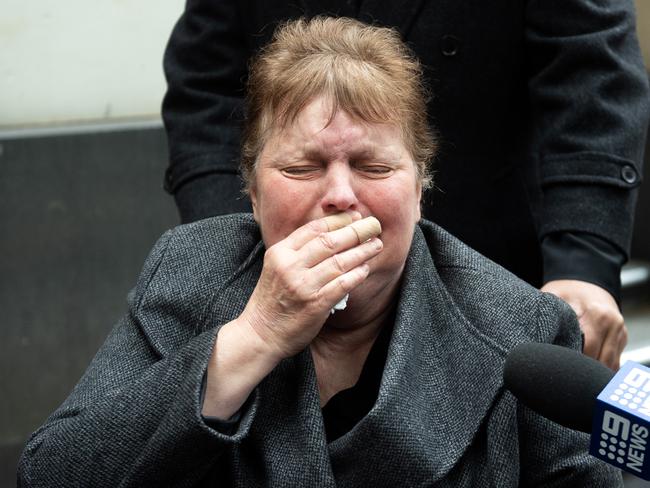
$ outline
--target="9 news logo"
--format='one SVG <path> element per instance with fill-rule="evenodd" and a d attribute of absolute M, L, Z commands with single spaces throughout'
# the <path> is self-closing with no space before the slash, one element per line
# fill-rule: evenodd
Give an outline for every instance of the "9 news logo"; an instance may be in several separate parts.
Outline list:
<path fill-rule="evenodd" d="M 644 479 L 650 480 L 650 462 L 646 463 L 648 446 L 648 439 L 650 435 L 650 369 L 642 365 L 627 361 L 598 396 L 595 407 L 590 452 L 594 456 L 610 464 Z"/>
<path fill-rule="evenodd" d="M 602 458 L 606 457 L 611 464 L 617 463 L 621 468 L 626 468 L 641 474 L 645 457 L 647 438 L 650 433 L 647 428 L 641 425 L 630 422 L 627 418 L 620 416 L 613 412 L 605 410 L 603 418 L 601 434 L 601 439 L 599 445 L 598 453 Z"/>
<path fill-rule="evenodd" d="M 621 406 L 634 410 L 639 409 L 639 413 L 644 415 L 650 417 L 650 396 L 648 393 L 650 390 L 650 373 L 638 368 L 632 368 L 625 377 L 622 382 L 619 382 L 616 388 L 609 396 L 609 400 L 615 402 Z M 617 383 L 611 382 L 615 385 Z"/>

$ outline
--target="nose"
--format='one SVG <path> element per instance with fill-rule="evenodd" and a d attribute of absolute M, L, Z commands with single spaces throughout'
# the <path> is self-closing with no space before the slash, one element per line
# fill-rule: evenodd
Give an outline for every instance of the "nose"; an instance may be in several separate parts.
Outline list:
<path fill-rule="evenodd" d="M 354 187 L 353 175 L 348 164 L 344 163 L 338 164 L 329 164 L 327 171 L 327 176 L 324 180 L 323 196 L 321 202 L 321 207 L 325 214 L 337 213 L 348 210 L 356 210 L 359 204 L 357 194 Z"/>

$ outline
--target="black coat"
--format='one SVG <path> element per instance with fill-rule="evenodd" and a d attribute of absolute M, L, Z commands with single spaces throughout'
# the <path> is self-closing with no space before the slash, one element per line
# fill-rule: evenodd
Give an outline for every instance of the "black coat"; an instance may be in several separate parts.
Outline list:
<path fill-rule="evenodd" d="M 482 253 L 536 286 L 542 282 L 542 242 L 547 236 L 562 233 L 598 238 L 624 259 L 630 246 L 636 190 L 641 180 L 642 149 L 648 114 L 648 85 L 635 34 L 632 0 L 492 1 L 473 0 L 407 1 L 316 1 L 188 0 L 186 10 L 174 31 L 164 59 L 169 89 L 162 109 L 169 137 L 171 162 L 165 186 L 174 193 L 184 221 L 247 208 L 245 199 L 236 200 L 240 186 L 237 177 L 242 97 L 249 57 L 268 41 L 279 20 L 330 12 L 397 28 L 422 61 L 433 96 L 429 106 L 430 121 L 439 131 L 441 148 L 435 162 L 435 188 L 425 196 L 424 214 Z M 586 269 L 571 269 L 577 260 L 566 252 L 560 265 L 565 276 L 599 283 Z M 616 265 L 609 274 L 618 274 Z"/>

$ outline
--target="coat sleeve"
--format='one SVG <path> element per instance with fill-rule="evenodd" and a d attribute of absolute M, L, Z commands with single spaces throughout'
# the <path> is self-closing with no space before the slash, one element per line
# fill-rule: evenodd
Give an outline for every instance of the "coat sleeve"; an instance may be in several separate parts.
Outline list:
<path fill-rule="evenodd" d="M 589 435 L 568 429 L 546 419 L 518 402 L 518 413 L 520 456 L 520 487 L 557 488 L 571 488 L 575 487 L 606 488 L 623 487 L 621 471 L 589 455 Z M 547 337 L 552 330 L 555 338 L 553 342 L 558 345 L 580 350 L 581 340 L 576 316 L 569 307 L 558 299 L 548 294 L 543 294 L 538 305 L 538 318 L 537 329 L 542 337 Z"/>
<path fill-rule="evenodd" d="M 247 64 L 250 54 L 236 2 L 229 0 L 188 0 L 183 14 L 174 28 L 164 56 L 164 67 L 168 88 L 163 102 L 162 113 L 168 136 L 170 163 L 165 178 L 165 189 L 174 195 L 184 224 L 210 216 L 249 210 L 247 201 L 241 195 L 241 182 L 238 172 L 240 136 L 245 79 L 247 74 Z"/>
<path fill-rule="evenodd" d="M 627 256 L 630 246 L 637 189 L 642 177 L 642 156 L 649 114 L 648 81 L 636 35 L 634 5 L 632 0 L 576 0 L 558 1 L 528 0 L 526 11 L 526 44 L 529 94 L 532 112 L 532 153 L 539 162 L 539 175 L 543 196 L 543 204 L 540 227 L 540 239 L 555 232 L 579 232 L 591 234 L 612 243 Z M 570 256 L 566 257 L 566 266 L 571 267 Z"/>
<path fill-rule="evenodd" d="M 21 457 L 18 474 L 18 485 L 26 487 L 100 487 L 193 486 L 211 470 L 216 469 L 224 452 L 246 435 L 254 407 L 243 413 L 239 428 L 230 436 L 218 432 L 205 423 L 200 414 L 200 388 L 217 331 L 213 329 L 191 338 L 185 345 L 168 354 L 158 354 L 139 325 L 136 311 L 140 300 L 156 272 L 165 254 L 171 230 L 156 245 L 148 258 L 136 288 L 129 296 L 129 312 L 114 328 L 72 393 L 51 417 L 31 437 Z"/>

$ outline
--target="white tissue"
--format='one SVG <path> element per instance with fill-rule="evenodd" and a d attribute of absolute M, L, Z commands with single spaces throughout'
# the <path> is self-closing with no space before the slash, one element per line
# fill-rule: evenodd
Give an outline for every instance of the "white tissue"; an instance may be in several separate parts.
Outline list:
<path fill-rule="evenodd" d="M 349 297 L 349 294 L 346 294 L 344 298 L 336 304 L 335 304 L 333 308 L 331 309 L 330 314 L 334 314 L 337 311 L 343 310 L 345 309 L 347 305 L 347 301 Z"/>

